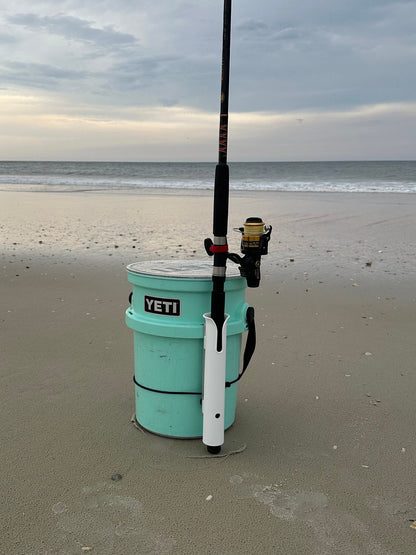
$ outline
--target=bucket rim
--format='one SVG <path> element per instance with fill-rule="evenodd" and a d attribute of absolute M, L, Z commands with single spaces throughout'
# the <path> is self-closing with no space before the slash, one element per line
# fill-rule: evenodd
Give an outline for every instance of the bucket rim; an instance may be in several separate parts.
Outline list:
<path fill-rule="evenodd" d="M 138 275 L 161 278 L 170 279 L 212 280 L 212 262 L 210 259 L 198 260 L 199 259 L 191 260 L 169 259 L 167 260 L 158 260 L 142 261 L 129 264 L 126 268 L 127 272 Z M 235 265 L 227 267 L 227 279 L 232 279 L 241 278 L 240 272 Z"/>

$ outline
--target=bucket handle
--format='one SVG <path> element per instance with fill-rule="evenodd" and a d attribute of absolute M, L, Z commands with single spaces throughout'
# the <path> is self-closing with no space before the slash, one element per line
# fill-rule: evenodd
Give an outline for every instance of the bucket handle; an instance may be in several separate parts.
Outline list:
<path fill-rule="evenodd" d="M 254 307 L 247 307 L 246 318 L 248 328 L 248 332 L 245 349 L 243 357 L 243 369 L 239 374 L 237 378 L 231 381 L 226 381 L 225 386 L 228 387 L 240 380 L 247 368 L 255 350 L 256 344 L 256 334 L 254 312 Z"/>

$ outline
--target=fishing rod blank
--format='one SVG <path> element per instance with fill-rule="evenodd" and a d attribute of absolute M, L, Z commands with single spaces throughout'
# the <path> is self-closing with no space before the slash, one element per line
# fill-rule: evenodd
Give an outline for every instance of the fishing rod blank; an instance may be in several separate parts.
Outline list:
<path fill-rule="evenodd" d="M 218 349 L 221 349 L 221 336 L 220 332 L 224 319 L 224 287 L 228 247 L 227 242 L 228 209 L 229 205 L 229 168 L 227 162 L 228 138 L 228 117 L 230 58 L 231 26 L 231 0 L 224 0 L 223 33 L 221 91 L 218 160 L 215 172 L 213 220 L 213 230 L 214 240 L 211 250 L 214 254 L 213 269 L 213 288 L 211 302 L 211 316 L 218 327 Z"/>
<path fill-rule="evenodd" d="M 224 441 L 225 383 L 226 367 L 226 343 L 227 339 L 226 324 L 228 317 L 225 313 L 225 296 L 224 287 L 226 276 L 226 266 L 228 249 L 227 236 L 229 192 L 229 168 L 227 164 L 228 132 L 228 111 L 231 23 L 231 0 L 224 0 L 222 62 L 218 163 L 215 172 L 214 192 L 213 229 L 214 240 L 210 247 L 210 254 L 213 254 L 213 263 L 211 305 L 211 313 L 205 315 L 203 397 L 202 401 L 203 423 L 203 441 L 210 453 L 218 453 Z"/>

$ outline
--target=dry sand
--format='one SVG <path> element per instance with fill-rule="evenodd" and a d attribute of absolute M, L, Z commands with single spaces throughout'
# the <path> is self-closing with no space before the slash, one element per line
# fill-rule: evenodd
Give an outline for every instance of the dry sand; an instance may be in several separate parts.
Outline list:
<path fill-rule="evenodd" d="M 96 553 L 101 555 L 237 553 L 377 555 L 416 553 L 416 489 L 415 406 L 416 394 L 415 345 L 416 195 L 286 193 L 232 194 L 229 227 L 241 226 L 246 216 L 259 215 L 274 226 L 269 256 L 264 258 L 262 287 L 247 292 L 248 301 L 255 306 L 259 343 L 251 365 L 240 384 L 236 423 L 226 433 L 223 455 L 247 445 L 245 451 L 222 458 L 190 458 L 207 454 L 200 440 L 173 440 L 138 431 L 129 420 L 134 411 L 133 334 L 123 323 L 130 289 L 125 272 L 125 264 L 150 258 L 204 258 L 202 239 L 211 234 L 212 193 L 177 194 L 165 192 L 130 195 L 19 193 L 0 192 L 0 230 L 2 238 L 0 297 L 1 343 L 0 408 L 1 430 L 1 514 L 0 553 L 11 555 Z M 229 232 L 231 249 L 238 250 L 239 235 Z"/>

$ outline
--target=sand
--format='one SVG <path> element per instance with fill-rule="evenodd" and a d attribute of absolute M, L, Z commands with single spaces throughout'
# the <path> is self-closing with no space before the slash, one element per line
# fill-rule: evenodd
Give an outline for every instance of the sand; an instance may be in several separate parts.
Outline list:
<path fill-rule="evenodd" d="M 236 423 L 226 433 L 221 458 L 207 458 L 201 441 L 162 438 L 136 429 L 130 419 L 134 411 L 133 362 L 133 332 L 123 323 L 130 289 L 124 266 L 144 259 L 204 257 L 203 238 L 211 234 L 212 193 L 143 192 L 137 195 L 0 192 L 1 272 L 1 371 L 0 380 L 1 510 L 0 553 L 22 555 L 95 553 L 103 555 L 211 553 L 327 554 L 414 554 L 416 550 L 416 487 L 415 410 L 416 388 L 414 326 L 416 311 L 415 267 L 416 195 L 317 193 L 233 193 L 230 201 L 229 240 L 232 250 L 238 250 L 239 236 L 230 230 L 242 224 L 246 216 L 259 215 L 274 226 L 269 255 L 263 259 L 261 288 L 247 291 L 247 299 L 256 308 L 257 350 L 239 388 Z"/>

